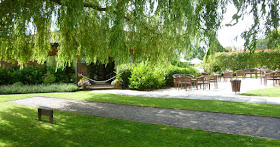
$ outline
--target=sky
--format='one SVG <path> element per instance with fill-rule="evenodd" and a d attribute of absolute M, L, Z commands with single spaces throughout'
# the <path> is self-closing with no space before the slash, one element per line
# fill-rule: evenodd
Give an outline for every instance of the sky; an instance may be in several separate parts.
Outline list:
<path fill-rule="evenodd" d="M 235 5 L 230 4 L 227 9 L 227 11 L 224 15 L 224 19 L 222 22 L 222 27 L 218 32 L 218 39 L 223 47 L 232 46 L 230 47 L 235 47 L 238 49 L 243 49 L 244 39 L 241 38 L 241 33 L 245 31 L 248 27 L 252 25 L 253 21 L 253 19 L 252 15 L 250 16 L 247 15 L 242 18 L 242 17 L 240 18 L 238 23 L 236 25 L 232 26 L 225 26 L 225 24 L 227 24 L 231 22 L 232 21 L 232 17 L 237 11 L 237 9 L 233 6 Z M 235 22 L 235 20 L 231 23 L 231 24 Z"/>

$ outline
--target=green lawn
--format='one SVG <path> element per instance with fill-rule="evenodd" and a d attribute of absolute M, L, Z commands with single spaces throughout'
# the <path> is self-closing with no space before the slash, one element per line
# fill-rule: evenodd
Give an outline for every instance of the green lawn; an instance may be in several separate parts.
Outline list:
<path fill-rule="evenodd" d="M 280 86 L 276 86 L 278 87 L 268 88 L 262 89 L 249 91 L 245 93 L 243 93 L 243 95 L 254 96 L 261 96 L 276 97 L 280 97 Z"/>
<path fill-rule="evenodd" d="M 270 105 L 255 105 L 238 103 L 243 105 L 239 107 L 235 103 L 207 101 L 189 100 L 167 99 L 146 98 L 127 96 L 122 96 L 107 94 L 97 94 L 85 92 L 78 92 L 74 93 L 54 94 L 0 95 L 0 146 L 279 146 L 280 140 L 263 139 L 252 137 L 219 133 L 208 132 L 200 130 L 186 129 L 160 125 L 147 124 L 143 123 L 114 119 L 105 118 L 66 112 L 54 111 L 54 124 L 37 122 L 37 109 L 13 104 L 4 103 L 5 101 L 41 95 L 42 96 L 51 96 L 62 97 L 98 101 L 103 101 L 134 104 L 161 106 L 169 107 L 174 104 L 178 107 L 187 105 L 187 108 L 205 109 L 202 107 L 208 105 L 209 110 L 219 106 L 234 107 L 240 111 L 255 109 L 260 106 L 263 109 L 276 109 Z M 164 101 L 156 105 L 160 100 Z M 200 104 L 203 106 L 198 106 Z"/>

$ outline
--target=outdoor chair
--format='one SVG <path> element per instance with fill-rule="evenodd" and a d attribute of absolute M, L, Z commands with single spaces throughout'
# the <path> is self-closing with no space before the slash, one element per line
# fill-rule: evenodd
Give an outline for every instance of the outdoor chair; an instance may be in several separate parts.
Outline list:
<path fill-rule="evenodd" d="M 201 84 L 203 86 L 203 90 L 206 89 L 207 85 L 208 86 L 210 90 L 210 76 L 199 76 L 201 77 L 197 77 L 196 82 L 196 87 L 198 91 L 198 87 L 199 85 L 201 90 Z"/>
<path fill-rule="evenodd" d="M 206 72 L 205 72 L 200 73 L 203 75 L 201 76 L 208 75 L 210 74 Z"/>
<path fill-rule="evenodd" d="M 185 75 L 192 78 L 195 78 L 195 76 L 190 74 Z"/>
<path fill-rule="evenodd" d="M 210 78 L 210 84 L 213 83 L 214 83 L 215 90 L 216 89 L 218 89 L 218 75 L 211 75 L 209 76 Z M 209 89 L 210 89 L 210 88 L 209 87 Z"/>
<path fill-rule="evenodd" d="M 221 81 L 222 74 L 219 73 L 221 72 L 217 72 L 213 75 L 216 75 L 219 81 Z"/>
<path fill-rule="evenodd" d="M 258 76 L 258 71 L 255 69 L 246 69 L 245 72 L 245 77 L 246 77 L 248 73 L 252 79 L 252 75 L 255 75 L 256 79 Z"/>
<path fill-rule="evenodd" d="M 174 88 L 178 88 L 178 84 L 180 77 L 179 79 L 180 74 L 174 74 L 173 76 Z"/>
<path fill-rule="evenodd" d="M 189 86 L 190 90 L 192 87 L 192 81 L 191 83 L 192 78 L 186 75 L 180 75 L 180 79 L 179 84 L 181 88 L 184 87 L 185 87 L 186 91 Z"/>
<path fill-rule="evenodd" d="M 225 72 L 223 76 L 225 82 L 226 80 L 226 78 L 228 78 L 232 79 L 233 77 L 233 72 Z"/>
<path fill-rule="evenodd" d="M 266 83 L 265 79 L 266 81 L 265 77 L 266 79 L 266 74 L 268 74 L 272 72 L 271 70 L 267 69 L 266 68 L 263 72 L 263 73 L 260 77 L 261 83 L 262 85 L 262 78 L 264 81 L 264 85 L 266 85 L 266 84 L 265 81 Z"/>
<path fill-rule="evenodd" d="M 246 76 L 245 75 L 245 71 L 243 70 L 237 70 L 236 73 L 236 78 L 239 78 L 237 77 L 242 76 L 242 77 L 244 80 Z"/>
<path fill-rule="evenodd" d="M 266 73 L 264 79 L 264 85 L 267 85 L 267 80 L 272 80 L 273 82 L 273 86 L 275 86 L 275 82 L 277 84 L 280 79 L 280 72 L 273 72 L 269 73 Z"/>

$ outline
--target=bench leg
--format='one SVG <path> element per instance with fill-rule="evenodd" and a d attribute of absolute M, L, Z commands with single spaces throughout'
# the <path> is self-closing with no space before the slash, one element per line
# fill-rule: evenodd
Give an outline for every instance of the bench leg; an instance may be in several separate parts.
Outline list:
<path fill-rule="evenodd" d="M 50 117 L 50 123 L 53 123 L 53 112 Z"/>
<path fill-rule="evenodd" d="M 41 115 L 42 117 L 41 113 L 41 109 L 38 109 L 38 117 L 39 121 L 42 121 L 42 118 Z"/>

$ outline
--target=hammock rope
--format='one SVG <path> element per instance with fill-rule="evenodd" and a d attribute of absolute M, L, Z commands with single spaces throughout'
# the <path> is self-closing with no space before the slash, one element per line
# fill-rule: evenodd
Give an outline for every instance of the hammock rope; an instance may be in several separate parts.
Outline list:
<path fill-rule="evenodd" d="M 117 76 L 123 74 L 121 73 L 116 75 L 111 78 L 108 79 L 103 81 L 97 81 L 89 78 L 85 76 L 81 73 L 81 74 L 78 75 L 80 76 L 95 83 L 105 83 L 117 77 Z"/>

